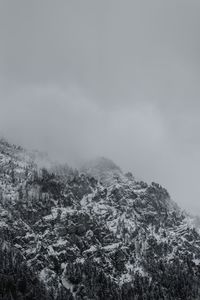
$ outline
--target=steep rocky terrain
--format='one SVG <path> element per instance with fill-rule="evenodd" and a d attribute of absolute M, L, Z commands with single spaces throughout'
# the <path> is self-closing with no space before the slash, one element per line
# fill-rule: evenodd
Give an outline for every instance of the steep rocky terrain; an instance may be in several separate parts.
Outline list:
<path fill-rule="evenodd" d="M 80 171 L 73 170 L 67 166 L 51 165 L 48 160 L 48 169 L 41 168 L 41 157 L 38 153 L 32 154 L 21 148 L 10 144 L 2 139 L 0 143 L 0 260 L 1 267 L 0 276 L 0 299 L 53 299 L 61 300 L 68 299 L 103 300 L 170 299 L 200 299 L 200 237 L 192 224 L 191 219 L 171 200 L 167 191 L 157 183 L 147 184 L 136 180 L 131 173 L 124 174 L 114 163 L 104 158 L 99 159 L 84 165 Z"/>

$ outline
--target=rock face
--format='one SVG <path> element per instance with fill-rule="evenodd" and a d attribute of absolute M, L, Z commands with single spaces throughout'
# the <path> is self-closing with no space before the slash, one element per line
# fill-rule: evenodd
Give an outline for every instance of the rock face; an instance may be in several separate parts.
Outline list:
<path fill-rule="evenodd" d="M 124 175 L 120 169 L 112 162 L 103 158 L 84 166 L 80 172 L 71 169 L 67 166 L 54 166 L 48 169 L 38 167 L 37 159 L 21 148 L 10 144 L 1 139 L 0 144 L 0 261 L 1 268 L 0 277 L 0 299 L 51 299 L 63 300 L 67 299 L 104 300 L 121 300 L 200 299 L 200 237 L 187 216 L 171 199 L 167 191 L 157 183 L 148 184 L 135 180 L 131 173 Z"/>

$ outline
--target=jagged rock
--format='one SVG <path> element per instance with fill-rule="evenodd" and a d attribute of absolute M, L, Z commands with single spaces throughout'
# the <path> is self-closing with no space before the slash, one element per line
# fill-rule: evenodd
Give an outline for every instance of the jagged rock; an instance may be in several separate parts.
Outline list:
<path fill-rule="evenodd" d="M 157 183 L 147 184 L 141 181 L 137 181 L 130 173 L 124 175 L 120 168 L 111 161 L 104 158 L 99 159 L 87 165 L 81 169 L 81 173 L 68 167 L 52 165 L 45 155 L 32 154 L 3 140 L 0 143 L 0 242 L 1 267 L 0 284 L 0 299 L 35 299 L 36 288 L 41 291 L 40 299 L 62 300 L 66 299 L 107 300 L 166 299 L 164 300 L 199 299 L 200 273 L 200 237 L 194 226 L 191 217 L 185 213 L 172 201 L 168 192 Z M 37 162 L 42 160 L 47 159 L 48 169 L 40 168 Z M 34 278 L 34 282 L 27 282 L 23 274 L 30 274 Z M 23 288 L 24 283 L 31 288 L 31 296 L 27 298 L 27 287 Z M 26 266 L 26 270 L 17 267 L 16 260 Z M 15 285 L 15 275 L 19 279 Z"/>

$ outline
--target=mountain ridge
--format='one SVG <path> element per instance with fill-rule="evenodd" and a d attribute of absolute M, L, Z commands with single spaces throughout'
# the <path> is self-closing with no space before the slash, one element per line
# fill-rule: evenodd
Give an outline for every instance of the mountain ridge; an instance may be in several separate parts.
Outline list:
<path fill-rule="evenodd" d="M 111 161 L 104 158 L 98 159 L 88 167 L 80 171 L 74 170 L 66 165 L 45 169 L 37 165 L 37 160 L 24 149 L 2 141 L 0 147 L 0 237 L 1 243 L 0 252 L 5 271 L 2 276 L 0 287 L 0 299 L 38 299 L 36 288 L 41 290 L 41 299 L 71 300 L 90 299 L 134 300 L 139 299 L 199 299 L 200 273 L 200 237 L 187 215 L 172 201 L 166 189 L 156 183 L 149 184 L 136 180 L 131 173 L 123 174 L 120 168 Z M 15 266 L 17 259 L 24 267 L 23 271 Z M 18 278 L 16 285 L 12 274 L 14 269 Z M 24 271 L 27 275 L 27 280 L 21 275 Z M 23 290 L 21 281 L 26 286 Z M 34 276 L 35 284 L 31 280 Z"/>

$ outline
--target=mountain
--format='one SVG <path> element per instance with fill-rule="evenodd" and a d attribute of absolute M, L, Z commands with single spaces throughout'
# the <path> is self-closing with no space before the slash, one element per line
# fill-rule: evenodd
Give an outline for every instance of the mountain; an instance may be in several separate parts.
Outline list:
<path fill-rule="evenodd" d="M 161 300 L 200 299 L 200 237 L 191 221 L 191 218 L 172 201 L 166 189 L 156 183 L 149 184 L 136 180 L 131 173 L 123 174 L 120 168 L 111 161 L 105 158 L 100 158 L 84 165 L 80 171 L 74 170 L 67 165 L 48 164 L 48 168 L 41 167 L 41 159 L 21 147 L 14 146 L 2 139 L 0 143 L 0 262 L 1 269 L 0 276 L 0 299 L 8 300 L 12 299 L 81 300 Z"/>
<path fill-rule="evenodd" d="M 112 184 L 117 180 L 123 176 L 123 174 L 120 168 L 111 160 L 104 157 L 100 157 L 85 163 L 80 169 L 81 172 L 93 177 L 105 185 L 108 186 Z"/>

